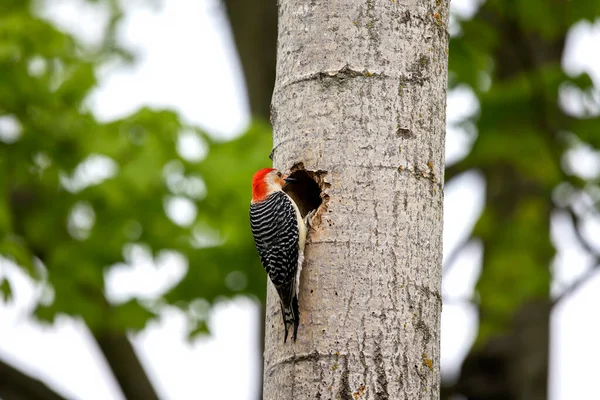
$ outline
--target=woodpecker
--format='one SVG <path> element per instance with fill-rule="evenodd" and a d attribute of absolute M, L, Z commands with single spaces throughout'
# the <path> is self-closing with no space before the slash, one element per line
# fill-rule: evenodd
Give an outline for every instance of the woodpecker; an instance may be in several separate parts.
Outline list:
<path fill-rule="evenodd" d="M 286 183 L 292 183 L 295 179 L 284 175 L 276 169 L 264 168 L 254 174 L 252 182 L 252 198 L 250 208 L 250 223 L 253 236 L 262 264 L 265 269 L 279 296 L 285 331 L 284 344 L 287 340 L 289 328 L 293 324 L 292 340 L 296 341 L 299 319 L 298 299 L 300 275 L 304 258 L 304 249 L 307 231 L 307 225 L 314 212 L 313 210 L 304 221 L 298 207 L 295 203 L 282 189 Z"/>

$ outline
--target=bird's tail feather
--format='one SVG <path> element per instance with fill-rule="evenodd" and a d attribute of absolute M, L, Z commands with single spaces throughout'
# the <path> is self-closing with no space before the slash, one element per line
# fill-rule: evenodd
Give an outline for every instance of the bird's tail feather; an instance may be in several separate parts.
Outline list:
<path fill-rule="evenodd" d="M 299 323 L 299 314 L 298 299 L 296 294 L 294 294 L 288 307 L 285 307 L 283 303 L 281 303 L 281 308 L 285 331 L 284 336 L 284 343 L 286 343 L 290 327 L 293 326 L 292 340 L 295 342 L 296 340 Z"/>

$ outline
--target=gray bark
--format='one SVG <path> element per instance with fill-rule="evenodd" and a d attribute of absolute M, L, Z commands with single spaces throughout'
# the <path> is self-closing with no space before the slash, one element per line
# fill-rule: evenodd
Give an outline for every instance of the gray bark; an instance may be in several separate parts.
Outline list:
<path fill-rule="evenodd" d="M 447 78 L 448 0 L 336 0 L 280 0 L 277 73 L 271 116 L 274 129 L 274 167 L 287 171 L 300 162 L 309 171 L 320 171 L 324 202 L 320 207 L 307 245 L 299 295 L 301 320 L 297 342 L 284 344 L 280 309 L 275 291 L 269 284 L 266 317 L 264 399 L 439 399 L 440 326 L 445 109 Z"/>

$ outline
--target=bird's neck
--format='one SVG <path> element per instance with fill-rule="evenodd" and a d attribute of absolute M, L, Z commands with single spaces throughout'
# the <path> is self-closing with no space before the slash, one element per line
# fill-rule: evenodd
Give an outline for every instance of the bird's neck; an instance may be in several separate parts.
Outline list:
<path fill-rule="evenodd" d="M 276 192 L 281 191 L 281 188 L 273 187 L 272 185 L 268 185 L 262 184 L 264 185 L 258 185 L 253 187 L 252 198 L 252 203 L 264 201 L 271 195 Z"/>

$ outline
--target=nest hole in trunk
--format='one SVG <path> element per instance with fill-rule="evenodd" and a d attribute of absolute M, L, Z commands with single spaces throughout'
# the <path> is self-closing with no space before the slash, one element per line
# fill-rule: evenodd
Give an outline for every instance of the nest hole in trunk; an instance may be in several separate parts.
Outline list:
<path fill-rule="evenodd" d="M 303 218 L 310 212 L 318 209 L 327 200 L 327 196 L 322 191 L 328 184 L 324 181 L 325 171 L 313 171 L 305 170 L 303 163 L 298 163 L 292 167 L 289 176 L 297 180 L 286 184 L 283 189 L 294 201 L 297 205 Z"/>

